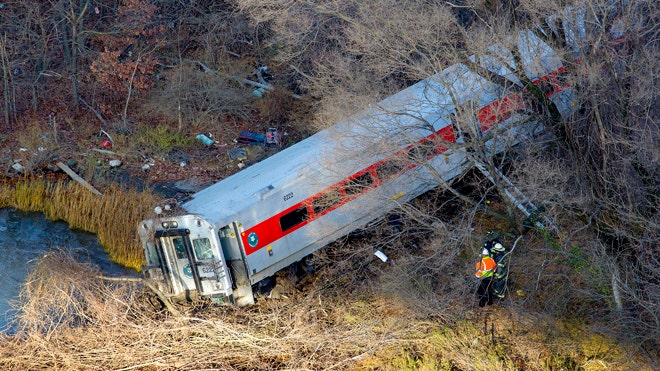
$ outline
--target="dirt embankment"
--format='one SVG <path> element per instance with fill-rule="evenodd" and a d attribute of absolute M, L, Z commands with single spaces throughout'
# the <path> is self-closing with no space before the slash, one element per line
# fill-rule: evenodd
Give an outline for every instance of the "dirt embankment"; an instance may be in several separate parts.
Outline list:
<path fill-rule="evenodd" d="M 253 163 L 257 162 L 281 148 L 276 146 L 267 146 L 263 143 L 241 143 L 238 139 L 243 131 L 263 135 L 262 128 L 245 123 L 233 124 L 230 129 L 201 133 L 211 140 L 210 145 L 197 138 L 194 133 L 176 134 L 186 136 L 180 145 L 173 143 L 140 143 L 148 140 L 151 134 L 109 132 L 102 130 L 89 135 L 61 129 L 55 133 L 38 124 L 26 129 L 32 134 L 27 134 L 17 130 L 7 135 L 0 136 L 2 147 L 0 154 L 1 177 L 6 184 L 37 178 L 53 182 L 73 180 L 56 164 L 63 163 L 94 187 L 101 189 L 112 184 L 139 191 L 149 190 L 166 199 L 180 199 L 228 176 Z M 133 138 L 136 134 L 147 138 Z M 162 134 L 173 136 L 173 132 Z"/>

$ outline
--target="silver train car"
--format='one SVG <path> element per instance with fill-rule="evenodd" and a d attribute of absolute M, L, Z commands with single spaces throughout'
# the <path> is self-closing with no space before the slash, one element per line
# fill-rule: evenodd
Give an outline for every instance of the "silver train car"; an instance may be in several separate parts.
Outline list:
<path fill-rule="evenodd" d="M 499 152 L 540 132 L 540 124 L 532 122 L 523 125 L 526 108 L 520 96 L 511 91 L 522 91 L 523 85 L 507 67 L 515 65 L 512 52 L 496 44 L 489 52 L 500 57 L 474 56 L 473 61 L 511 82 L 509 87 L 498 85 L 475 73 L 462 64 L 456 64 L 384 100 L 349 118 L 236 173 L 193 195 L 190 200 L 180 205 L 184 215 L 161 215 L 138 223 L 139 234 L 146 256 L 145 277 L 154 281 L 165 295 L 174 299 L 206 298 L 218 302 L 229 302 L 240 306 L 254 303 L 253 286 L 337 239 L 381 217 L 399 205 L 455 178 L 471 166 L 463 143 L 469 135 L 481 136 L 489 153 Z M 515 39 L 522 58 L 520 69 L 556 104 L 562 114 L 568 114 L 572 107 L 572 87 L 561 78 L 564 68 L 558 55 L 531 31 L 523 31 Z M 454 118 L 468 112 L 474 127 L 466 128 Z"/>

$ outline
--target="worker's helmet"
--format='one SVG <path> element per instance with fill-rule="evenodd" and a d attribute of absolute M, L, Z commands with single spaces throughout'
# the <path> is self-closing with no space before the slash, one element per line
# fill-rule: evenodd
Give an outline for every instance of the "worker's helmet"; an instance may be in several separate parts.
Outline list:
<path fill-rule="evenodd" d="M 505 251 L 505 250 L 504 246 L 500 243 L 498 242 L 493 245 L 492 250 L 499 252 L 501 252 Z"/>
<path fill-rule="evenodd" d="M 492 230 L 488 230 L 486 233 L 486 238 L 490 240 L 494 239 L 496 236 L 495 237 L 495 232 Z"/>
<path fill-rule="evenodd" d="M 484 248 L 483 250 L 482 248 L 482 255 L 486 256 L 490 255 L 490 253 L 488 249 Z"/>

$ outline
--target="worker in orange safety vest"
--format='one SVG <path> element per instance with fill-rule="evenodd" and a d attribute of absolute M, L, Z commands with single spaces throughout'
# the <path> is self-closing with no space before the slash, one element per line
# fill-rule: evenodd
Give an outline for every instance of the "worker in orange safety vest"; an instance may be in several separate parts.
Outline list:
<path fill-rule="evenodd" d="M 508 278 L 507 258 L 508 254 L 505 248 L 498 238 L 496 233 L 489 229 L 486 236 L 486 240 L 483 245 L 483 248 L 488 250 L 490 254 L 489 254 L 497 264 L 491 282 L 491 289 L 496 301 L 502 301 L 505 297 L 506 286 Z"/>
<path fill-rule="evenodd" d="M 486 304 L 491 305 L 493 302 L 493 291 L 491 285 L 493 276 L 497 267 L 497 264 L 491 255 L 490 251 L 484 248 L 482 251 L 481 258 L 476 264 L 476 277 L 480 279 L 480 280 L 477 292 L 479 299 L 479 306 L 482 307 Z"/>

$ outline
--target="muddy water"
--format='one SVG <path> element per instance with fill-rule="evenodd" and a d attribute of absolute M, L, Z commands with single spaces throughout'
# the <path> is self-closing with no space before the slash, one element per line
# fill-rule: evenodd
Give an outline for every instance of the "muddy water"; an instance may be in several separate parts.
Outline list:
<path fill-rule="evenodd" d="M 135 271 L 123 268 L 109 261 L 108 257 L 94 234 L 70 230 L 66 223 L 48 221 L 42 213 L 26 213 L 11 209 L 0 209 L 0 331 L 5 329 L 14 312 L 12 306 L 18 299 L 19 290 L 26 277 L 37 261 L 41 257 L 54 249 L 63 249 L 69 251 L 79 261 L 92 263 L 98 265 L 105 275 L 114 276 L 138 276 Z"/>

